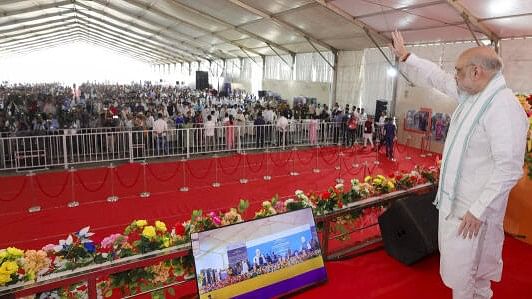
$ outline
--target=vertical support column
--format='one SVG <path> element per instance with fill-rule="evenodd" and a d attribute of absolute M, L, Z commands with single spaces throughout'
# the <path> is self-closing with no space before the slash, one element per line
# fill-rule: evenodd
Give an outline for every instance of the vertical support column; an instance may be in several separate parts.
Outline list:
<path fill-rule="evenodd" d="M 391 103 L 390 108 L 390 115 L 391 117 L 395 117 L 396 111 L 396 106 L 398 90 L 398 86 L 399 80 L 398 82 L 399 72 L 399 59 L 396 55 L 395 57 L 394 66 L 397 71 L 396 76 L 394 76 L 393 81 L 393 86 Z"/>
<path fill-rule="evenodd" d="M 189 127 L 186 131 L 186 150 L 187 154 L 186 155 L 188 160 L 190 157 L 190 129 Z"/>
<path fill-rule="evenodd" d="M 265 72 L 265 55 L 261 55 L 262 60 L 262 64 L 261 79 L 262 82 L 261 87 L 265 78 L 264 74 Z"/>
<path fill-rule="evenodd" d="M 496 53 L 500 56 L 502 56 L 501 41 L 499 40 L 492 40 L 491 43 L 493 46 Z"/>
<path fill-rule="evenodd" d="M 241 137 L 241 135 L 242 133 L 240 129 L 242 128 L 239 126 L 235 127 L 237 128 L 237 152 L 240 153 L 242 152 Z"/>
<path fill-rule="evenodd" d="M 331 92 L 328 107 L 329 105 L 329 110 L 337 101 L 337 88 L 338 68 L 338 52 L 339 51 L 336 50 L 332 51 L 334 57 L 333 74 L 331 90 Z"/>
<path fill-rule="evenodd" d="M 291 55 L 291 80 L 296 80 L 295 74 L 295 70 L 296 56 L 295 54 L 291 54 L 290 57 Z"/>
<path fill-rule="evenodd" d="M 89 299 L 97 299 L 97 288 L 96 277 L 92 277 L 87 280 L 88 282 L 88 295 Z"/>
<path fill-rule="evenodd" d="M 68 169 L 68 151 L 67 147 L 66 132 L 70 130 L 63 130 L 64 132 L 62 136 L 63 150 L 64 165 L 64 169 Z"/>
<path fill-rule="evenodd" d="M 239 75 L 240 79 L 241 80 L 242 80 L 243 64 L 243 58 L 241 57 L 239 57 L 240 65 L 239 69 L 240 69 Z"/>
<path fill-rule="evenodd" d="M 132 130 L 128 131 L 128 136 L 129 150 L 129 154 L 130 162 L 132 163 L 134 160 L 134 152 L 133 145 Z"/>

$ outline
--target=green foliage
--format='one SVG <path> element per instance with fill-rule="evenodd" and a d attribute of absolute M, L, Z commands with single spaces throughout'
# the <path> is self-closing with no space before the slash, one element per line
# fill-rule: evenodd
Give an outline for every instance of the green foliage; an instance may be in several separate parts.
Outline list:
<path fill-rule="evenodd" d="M 237 209 L 240 214 L 243 214 L 249 207 L 249 201 L 247 200 L 241 199 L 240 201 Z"/>

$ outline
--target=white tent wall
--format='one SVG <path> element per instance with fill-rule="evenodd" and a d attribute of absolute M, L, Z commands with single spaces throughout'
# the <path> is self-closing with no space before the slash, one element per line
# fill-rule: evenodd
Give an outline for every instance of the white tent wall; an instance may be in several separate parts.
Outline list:
<path fill-rule="evenodd" d="M 364 51 L 340 51 L 338 59 L 338 65 L 336 99 L 339 104 L 343 107 L 348 103 L 352 105 L 360 106 L 360 89 L 362 78 L 361 68 L 363 60 Z"/>
<path fill-rule="evenodd" d="M 504 64 L 504 68 L 503 72 L 509 87 L 516 93 L 532 93 L 532 79 L 532 38 L 528 38 L 526 39 L 521 39 L 505 40 L 501 41 L 501 52 Z"/>
<path fill-rule="evenodd" d="M 394 79 L 396 79 L 386 74 L 390 66 L 378 49 L 365 49 L 364 51 L 361 87 L 360 90 L 360 101 L 358 107 L 365 108 L 368 114 L 372 115 L 375 113 L 376 101 L 379 100 L 384 100 L 390 103 L 392 99 Z M 388 48 L 383 48 L 384 53 L 393 61 L 393 55 Z"/>
<path fill-rule="evenodd" d="M 337 88 L 337 101 L 341 107 L 347 104 L 353 105 L 364 108 L 366 112 L 371 115 L 375 114 L 376 100 L 385 100 L 389 102 L 392 100 L 394 78 L 387 75 L 387 72 L 390 67 L 387 62 L 378 49 L 366 49 L 362 51 L 343 51 L 339 53 Z M 388 57 L 394 59 L 389 49 L 383 47 L 383 50 Z"/>
<path fill-rule="evenodd" d="M 329 64 L 325 61 L 319 53 L 315 52 L 311 53 L 304 53 L 295 55 L 295 64 L 293 70 L 277 56 L 266 56 L 265 73 L 263 84 L 264 90 L 272 91 L 277 93 L 291 105 L 294 97 L 299 96 L 312 97 L 317 99 L 318 103 L 327 104 L 329 105 L 331 100 L 331 84 L 333 75 L 333 71 Z M 332 64 L 334 64 L 334 55 L 330 52 L 322 52 L 323 57 Z M 290 64 L 293 59 L 288 55 L 282 55 L 283 59 Z"/>

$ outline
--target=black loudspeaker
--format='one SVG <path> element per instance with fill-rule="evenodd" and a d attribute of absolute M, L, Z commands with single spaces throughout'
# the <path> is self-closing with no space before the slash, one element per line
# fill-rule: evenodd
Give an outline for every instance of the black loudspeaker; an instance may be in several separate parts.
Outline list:
<path fill-rule="evenodd" d="M 414 195 L 403 198 L 393 202 L 389 209 L 384 212 L 379 218 L 378 222 L 380 227 L 385 249 L 388 254 L 406 265 L 410 265 L 437 251 L 438 247 L 438 211 L 433 204 L 436 195 L 436 191 L 421 195 Z"/>
<path fill-rule="evenodd" d="M 258 96 L 259 98 L 263 98 L 266 97 L 267 93 L 267 91 L 265 90 L 259 90 L 258 92 Z"/>
<path fill-rule="evenodd" d="M 381 116 L 381 112 L 383 111 L 387 112 L 388 111 L 387 106 L 388 102 L 386 101 L 381 100 L 377 100 L 376 103 L 375 117 L 376 121 L 378 121 L 380 116 Z"/>
<path fill-rule="evenodd" d="M 196 71 L 196 89 L 199 90 L 203 90 L 208 88 L 209 87 L 208 76 L 208 72 L 200 71 Z"/>

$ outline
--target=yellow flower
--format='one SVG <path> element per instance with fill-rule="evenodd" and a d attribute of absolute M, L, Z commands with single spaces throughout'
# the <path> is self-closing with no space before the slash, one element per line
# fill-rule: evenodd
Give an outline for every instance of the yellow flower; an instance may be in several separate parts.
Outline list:
<path fill-rule="evenodd" d="M 373 181 L 374 184 L 379 185 L 382 183 L 382 180 L 378 178 L 375 178 Z"/>
<path fill-rule="evenodd" d="M 381 180 L 385 180 L 385 177 L 382 175 L 377 175 L 377 179 L 378 178 Z"/>
<path fill-rule="evenodd" d="M 13 273 L 18 271 L 18 266 L 16 262 L 9 261 L 5 261 L 0 267 L 0 274 L 5 274 L 10 275 Z"/>
<path fill-rule="evenodd" d="M 392 181 L 388 181 L 387 185 L 390 190 L 393 190 L 394 188 L 395 187 L 393 182 Z"/>
<path fill-rule="evenodd" d="M 23 250 L 18 249 L 14 247 L 8 247 L 7 250 L 7 252 L 10 256 L 15 257 L 22 257 L 24 253 Z"/>
<path fill-rule="evenodd" d="M 136 220 L 135 223 L 136 226 L 141 228 L 147 225 L 147 221 L 145 220 Z"/>
<path fill-rule="evenodd" d="M 142 236 L 146 237 L 146 238 L 150 239 L 156 236 L 156 234 L 155 227 L 151 226 L 145 226 L 142 232 Z"/>
<path fill-rule="evenodd" d="M 163 247 L 166 248 L 170 246 L 170 239 L 168 237 L 164 237 L 163 240 Z"/>
<path fill-rule="evenodd" d="M 3 250 L 0 250 L 0 260 L 1 260 L 7 257 L 7 252 L 4 248 Z"/>
<path fill-rule="evenodd" d="M 372 177 L 370 176 L 366 176 L 364 180 L 364 182 L 368 183 L 369 182 L 371 181 Z"/>
<path fill-rule="evenodd" d="M 7 283 L 11 281 L 11 279 L 10 275 L 6 274 L 0 274 L 0 285 L 6 284 Z"/>
<path fill-rule="evenodd" d="M 155 223 L 155 227 L 156 227 L 158 231 L 162 232 L 166 232 L 167 230 L 165 223 L 160 221 L 156 221 Z"/>

